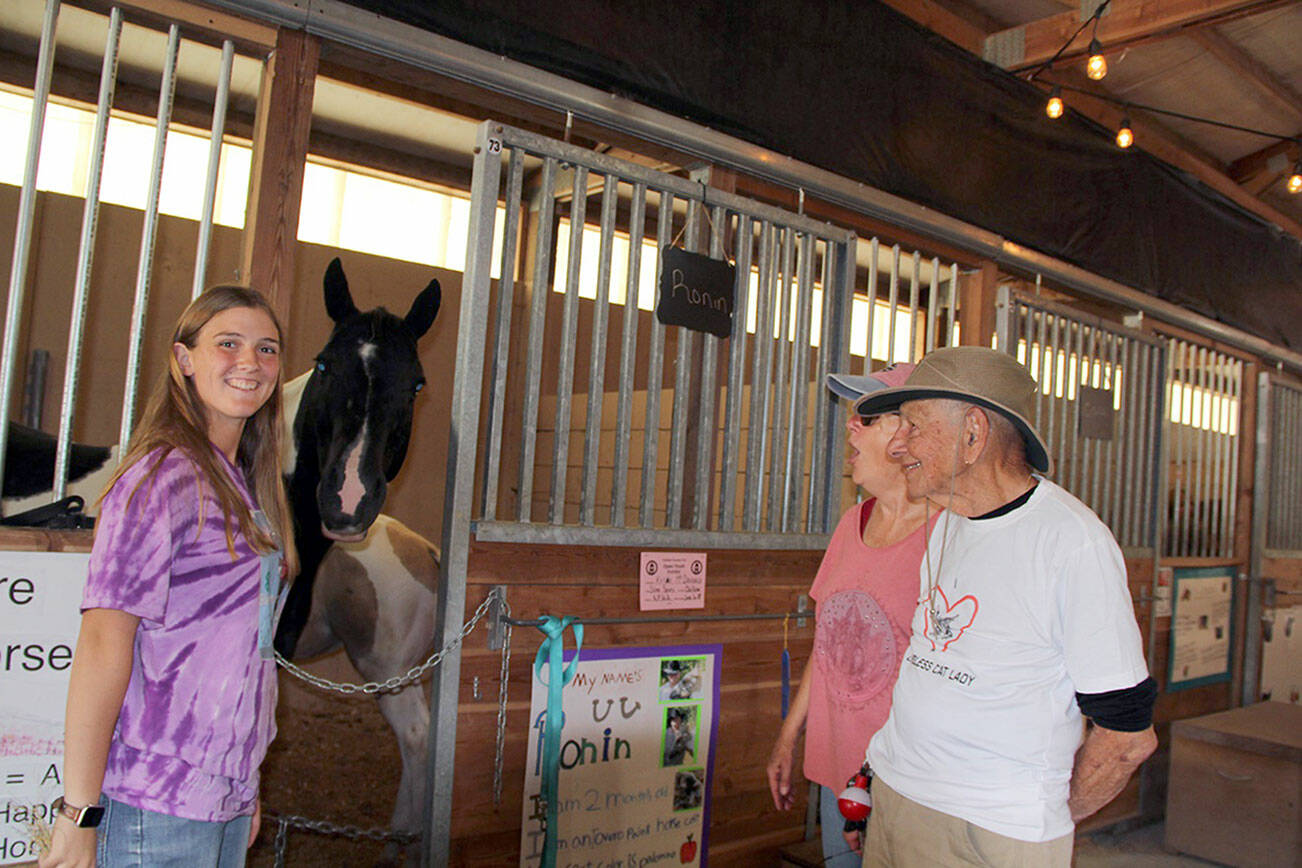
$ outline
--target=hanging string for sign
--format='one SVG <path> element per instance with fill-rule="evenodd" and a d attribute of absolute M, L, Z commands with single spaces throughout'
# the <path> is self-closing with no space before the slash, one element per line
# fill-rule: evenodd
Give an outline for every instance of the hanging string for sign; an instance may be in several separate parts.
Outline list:
<path fill-rule="evenodd" d="M 702 198 L 698 204 L 704 214 L 712 237 L 719 231 L 713 222 L 711 214 L 711 208 L 705 200 L 706 192 L 710 188 L 705 184 L 701 182 L 702 192 Z M 723 248 L 723 254 L 724 260 L 730 263 L 735 263 L 735 259 L 728 250 L 728 241 L 727 234 L 722 234 L 720 243 Z M 686 220 L 671 240 L 669 247 L 676 247 L 688 228 Z"/>

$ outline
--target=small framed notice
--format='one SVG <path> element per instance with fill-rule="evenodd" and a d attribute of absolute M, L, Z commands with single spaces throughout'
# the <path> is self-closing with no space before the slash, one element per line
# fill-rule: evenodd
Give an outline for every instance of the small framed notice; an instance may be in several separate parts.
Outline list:
<path fill-rule="evenodd" d="M 704 596 L 706 580 L 706 553 L 658 552 L 642 552 L 640 560 L 640 611 L 704 608 Z"/>

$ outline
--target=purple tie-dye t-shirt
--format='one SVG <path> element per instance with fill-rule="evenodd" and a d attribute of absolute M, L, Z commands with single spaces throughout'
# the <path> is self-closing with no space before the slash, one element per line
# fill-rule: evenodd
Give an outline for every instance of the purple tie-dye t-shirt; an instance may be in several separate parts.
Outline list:
<path fill-rule="evenodd" d="M 131 675 L 110 747 L 103 791 L 112 798 L 137 807 L 189 819 L 222 821 L 253 812 L 258 794 L 259 766 L 275 733 L 276 680 L 274 662 L 259 659 L 258 640 L 260 558 L 235 526 L 235 561 L 230 558 L 221 503 L 186 453 L 175 448 L 163 458 L 154 477 L 137 486 L 159 459 L 155 451 L 131 467 L 103 499 L 81 610 L 112 607 L 140 617 Z M 253 504 L 242 474 L 219 453 L 215 453 L 249 503 Z"/>

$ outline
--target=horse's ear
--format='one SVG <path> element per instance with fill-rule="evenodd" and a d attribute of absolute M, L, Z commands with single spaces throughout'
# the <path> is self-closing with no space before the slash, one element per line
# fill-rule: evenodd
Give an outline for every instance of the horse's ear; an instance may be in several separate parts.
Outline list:
<path fill-rule="evenodd" d="M 326 308 L 330 317 L 334 322 L 338 323 L 358 313 L 350 293 L 347 280 L 339 258 L 335 257 L 329 264 L 324 275 L 324 293 Z"/>
<path fill-rule="evenodd" d="M 403 321 L 412 334 L 414 338 L 418 339 L 426 333 L 434 321 L 440 306 L 441 298 L 441 288 L 437 279 L 433 279 L 421 293 L 417 296 Z"/>

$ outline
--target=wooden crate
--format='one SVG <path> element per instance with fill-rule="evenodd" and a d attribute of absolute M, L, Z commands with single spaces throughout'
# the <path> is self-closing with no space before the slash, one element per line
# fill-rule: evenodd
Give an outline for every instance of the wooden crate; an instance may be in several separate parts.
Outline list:
<path fill-rule="evenodd" d="M 1165 840 L 1168 848 L 1235 866 L 1302 866 L 1302 706 L 1268 702 L 1173 723 Z"/>

